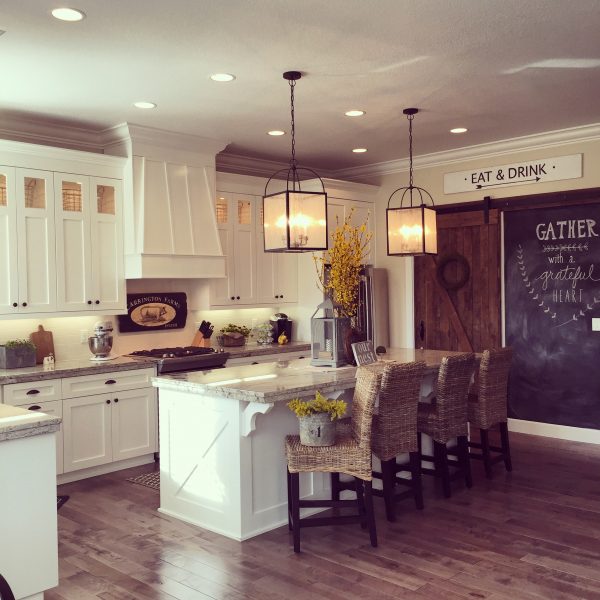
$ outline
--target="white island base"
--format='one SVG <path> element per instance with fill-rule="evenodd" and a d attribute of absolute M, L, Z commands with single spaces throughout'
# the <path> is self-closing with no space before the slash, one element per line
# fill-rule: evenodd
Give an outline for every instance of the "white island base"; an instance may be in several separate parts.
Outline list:
<path fill-rule="evenodd" d="M 284 441 L 287 434 L 298 432 L 298 420 L 283 402 L 251 402 L 190 392 L 160 389 L 160 512 L 234 539 L 241 541 L 281 526 L 287 523 L 287 497 Z M 329 476 L 321 473 L 300 475 L 301 496 L 307 498 L 326 498 L 330 492 Z"/>

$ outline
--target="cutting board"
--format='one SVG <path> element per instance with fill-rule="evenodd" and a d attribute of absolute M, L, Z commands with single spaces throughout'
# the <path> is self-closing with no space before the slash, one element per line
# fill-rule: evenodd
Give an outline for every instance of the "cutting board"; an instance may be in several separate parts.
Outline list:
<path fill-rule="evenodd" d="M 30 339 L 36 347 L 36 364 L 43 364 L 43 358 L 54 352 L 53 337 L 52 332 L 45 331 L 43 326 L 39 325 L 37 331 L 30 334 Z"/>

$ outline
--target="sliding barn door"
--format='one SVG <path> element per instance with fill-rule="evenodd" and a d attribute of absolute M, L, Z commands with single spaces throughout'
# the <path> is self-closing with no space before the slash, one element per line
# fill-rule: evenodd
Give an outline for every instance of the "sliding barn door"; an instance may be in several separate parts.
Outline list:
<path fill-rule="evenodd" d="M 438 256 L 415 257 L 414 283 L 415 341 L 416 348 L 480 352 L 487 348 L 501 347 L 500 320 L 500 244 L 499 215 L 497 210 L 489 210 L 489 222 L 485 223 L 483 211 L 445 214 L 438 214 L 437 220 L 438 234 Z"/>

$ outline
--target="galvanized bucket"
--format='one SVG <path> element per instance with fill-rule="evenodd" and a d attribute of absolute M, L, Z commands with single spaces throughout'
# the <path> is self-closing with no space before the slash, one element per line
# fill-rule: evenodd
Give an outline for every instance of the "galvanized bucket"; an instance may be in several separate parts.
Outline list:
<path fill-rule="evenodd" d="M 331 420 L 329 413 L 317 413 L 307 416 L 299 417 L 300 431 L 300 443 L 307 446 L 331 446 L 335 444 L 335 437 L 336 427 L 335 422 Z"/>

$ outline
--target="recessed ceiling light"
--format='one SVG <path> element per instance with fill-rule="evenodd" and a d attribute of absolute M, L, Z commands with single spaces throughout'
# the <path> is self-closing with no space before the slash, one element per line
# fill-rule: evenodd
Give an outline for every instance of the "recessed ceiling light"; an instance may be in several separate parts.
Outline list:
<path fill-rule="evenodd" d="M 281 130 L 273 130 L 266 132 L 271 136 L 281 136 L 285 134 L 285 132 Z"/>
<path fill-rule="evenodd" d="M 363 153 L 367 152 L 367 148 L 355 148 L 351 151 L 354 153 Z"/>
<path fill-rule="evenodd" d="M 451 133 L 456 134 L 464 133 L 468 131 L 468 129 L 463 127 L 457 127 L 459 128 L 454 128 L 450 130 Z"/>
<path fill-rule="evenodd" d="M 144 101 L 139 101 L 134 103 L 134 106 L 141 109 L 153 109 L 157 107 L 157 104 L 152 102 Z"/>
<path fill-rule="evenodd" d="M 84 20 L 85 15 L 83 12 L 77 9 L 70 8 L 64 7 L 59 7 L 61 8 L 56 8 L 51 11 L 52 16 L 60 20 L 72 22 Z"/>
<path fill-rule="evenodd" d="M 366 111 L 355 109 L 344 112 L 346 113 L 345 114 L 345 115 L 351 117 L 355 117 L 362 116 L 366 114 Z"/>
<path fill-rule="evenodd" d="M 234 80 L 235 76 L 231 74 L 223 73 L 216 73 L 212 75 L 211 74 L 210 79 L 217 82 L 229 82 Z"/>

